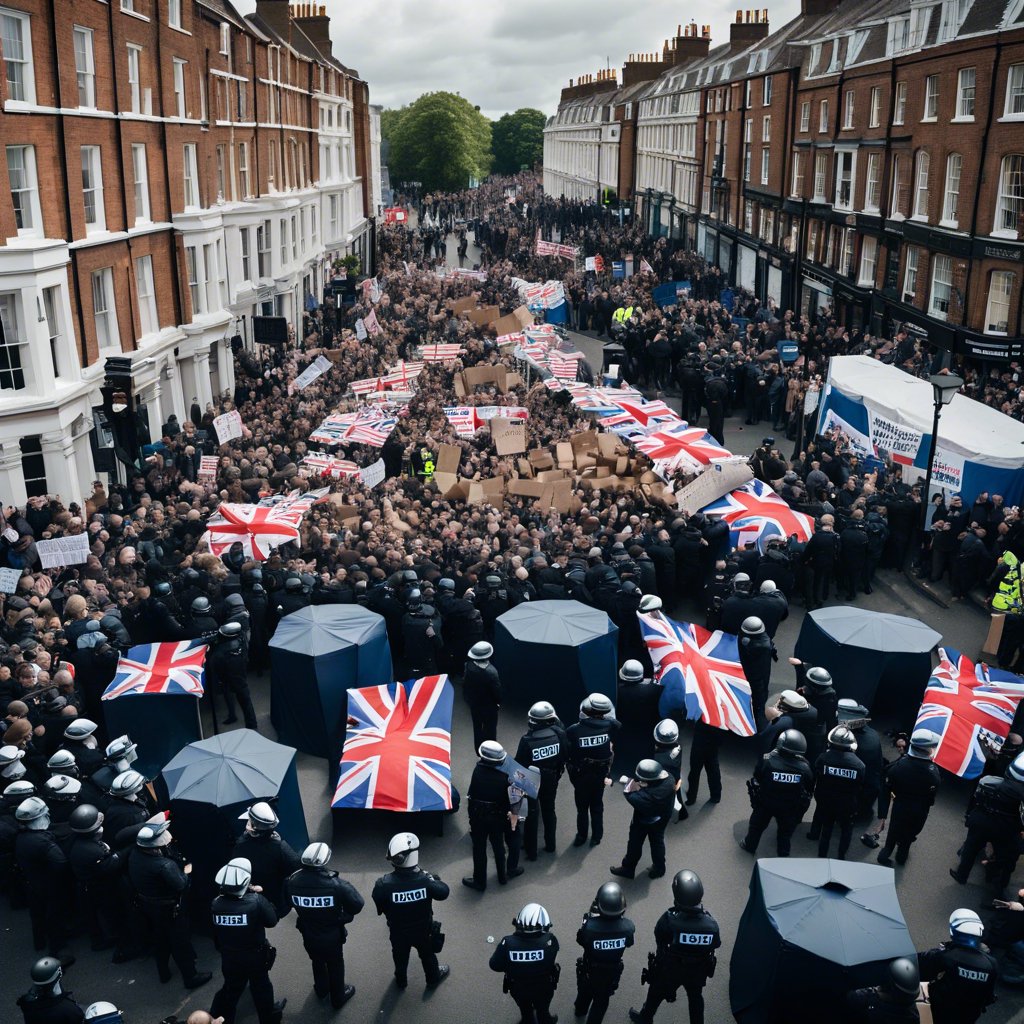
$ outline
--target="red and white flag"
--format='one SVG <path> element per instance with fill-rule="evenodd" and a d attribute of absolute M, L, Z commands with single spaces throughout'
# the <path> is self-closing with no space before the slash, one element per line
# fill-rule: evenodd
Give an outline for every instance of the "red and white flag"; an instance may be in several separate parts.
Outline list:
<path fill-rule="evenodd" d="M 646 273 L 653 274 L 654 272 L 652 267 L 646 260 L 642 258 L 640 262 L 640 273 Z"/>
<path fill-rule="evenodd" d="M 421 359 L 426 362 L 446 362 L 454 360 L 460 357 L 465 353 L 465 349 L 459 344 L 432 344 L 421 346 L 420 353 Z"/>

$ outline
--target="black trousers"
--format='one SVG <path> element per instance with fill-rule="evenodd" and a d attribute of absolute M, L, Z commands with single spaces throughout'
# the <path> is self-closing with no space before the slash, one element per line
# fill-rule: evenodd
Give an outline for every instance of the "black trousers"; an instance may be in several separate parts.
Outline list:
<path fill-rule="evenodd" d="M 577 835 L 586 837 L 589 831 L 595 841 L 600 841 L 603 837 L 603 799 L 605 787 L 603 774 L 582 773 L 571 779 L 574 790 L 574 796 L 577 813 Z"/>
<path fill-rule="evenodd" d="M 502 818 L 470 820 L 470 833 L 472 842 L 473 864 L 473 879 L 478 886 L 487 886 L 487 846 L 489 842 L 493 853 L 499 882 L 503 884 L 506 880 L 505 830 L 508 819 Z"/>
<path fill-rule="evenodd" d="M 894 802 L 891 809 L 891 816 L 886 829 L 886 839 L 881 853 L 888 858 L 895 848 L 897 862 L 902 864 L 908 859 L 910 846 L 916 839 L 927 819 L 929 808 L 920 809 L 916 808 L 900 811 L 898 803 Z"/>
<path fill-rule="evenodd" d="M 523 1022 L 531 1022 L 536 1019 L 537 1024 L 552 1024 L 555 1018 L 551 1014 L 549 1008 L 555 992 L 555 983 L 551 981 L 514 981 L 509 979 L 509 992 L 519 1008 Z"/>
<path fill-rule="evenodd" d="M 687 995 L 690 1024 L 704 1024 L 704 1005 L 703 990 L 707 980 L 705 975 L 669 975 L 666 970 L 657 970 L 649 985 L 648 994 L 641 1011 L 642 1019 L 648 1024 L 653 1021 L 655 1013 L 663 1001 L 673 1001 L 680 986 L 684 987 Z"/>
<path fill-rule="evenodd" d="M 987 873 L 994 887 L 1000 892 L 1007 887 L 1017 861 L 1019 845 L 1018 834 L 1011 829 L 1006 831 L 975 825 L 968 828 L 967 836 L 962 847 L 957 873 L 965 882 L 969 876 L 978 856 L 984 849 L 987 842 L 992 842 L 994 858 L 989 864 Z"/>
<path fill-rule="evenodd" d="M 626 852 L 621 865 L 634 872 L 642 855 L 645 841 L 649 840 L 653 867 L 664 871 L 666 858 L 665 841 L 665 831 L 670 816 L 665 816 L 652 823 L 645 823 L 637 819 L 635 814 L 630 825 Z"/>
<path fill-rule="evenodd" d="M 525 827 L 525 822 L 519 821 L 515 828 L 511 828 L 511 822 L 506 822 L 505 830 L 505 840 L 507 847 L 506 874 L 518 868 L 523 845 L 523 834 Z"/>
<path fill-rule="evenodd" d="M 244 676 L 237 676 L 221 677 L 221 683 L 229 718 L 235 717 L 234 699 L 238 701 L 246 728 L 257 731 L 257 719 L 246 678 Z"/>
<path fill-rule="evenodd" d="M 528 814 L 524 828 L 523 844 L 528 859 L 535 859 L 538 851 L 538 837 L 540 820 L 543 819 L 545 849 L 549 852 L 554 852 L 557 820 L 556 809 L 556 802 L 559 779 L 557 775 L 542 772 L 542 781 L 537 799 L 528 800 Z"/>
<path fill-rule="evenodd" d="M 209 1011 L 214 1018 L 223 1016 L 226 1024 L 234 1024 L 238 1002 L 248 985 L 261 1024 L 272 1024 L 276 1019 L 274 1011 L 274 993 L 267 963 L 267 954 L 264 947 L 244 954 L 236 953 L 222 953 L 222 969 L 224 983 L 215 995 Z"/>
<path fill-rule="evenodd" d="M 469 704 L 474 736 L 474 751 L 478 751 L 479 747 L 485 740 L 496 740 L 498 717 L 498 707 L 493 704 L 487 705 Z"/>
<path fill-rule="evenodd" d="M 713 800 L 720 800 L 722 793 L 722 781 L 719 757 L 718 741 L 704 738 L 701 734 L 704 730 L 697 730 L 691 745 L 686 799 L 695 800 L 699 789 L 702 770 L 706 771 L 710 795 Z"/>
<path fill-rule="evenodd" d="M 311 963 L 314 981 L 314 990 L 318 998 L 330 994 L 332 1005 L 336 1008 L 340 1006 L 344 998 L 345 982 L 344 941 L 339 930 L 333 934 L 310 936 L 303 935 L 303 944 Z"/>
<path fill-rule="evenodd" d="M 830 806 L 827 802 L 817 802 L 812 820 L 811 834 L 819 839 L 818 856 L 824 858 L 829 856 L 829 848 L 834 827 L 838 824 L 840 832 L 837 859 L 844 860 L 851 844 L 853 827 L 853 812 L 847 807 Z"/>
<path fill-rule="evenodd" d="M 28 897 L 30 917 L 34 946 L 37 951 L 47 950 L 52 954 L 62 950 L 67 941 L 67 927 L 66 920 L 68 907 L 67 902 L 60 899 L 58 892 L 51 888 L 44 890 L 39 887 L 29 886 Z"/>
<path fill-rule="evenodd" d="M 173 907 L 142 902 L 141 909 L 143 922 L 147 928 L 161 979 L 170 977 L 169 962 L 172 956 L 184 980 L 191 979 L 195 974 L 196 954 L 191 942 L 188 914 Z"/>
<path fill-rule="evenodd" d="M 778 811 L 760 804 L 751 813 L 748 825 L 748 830 L 744 842 L 750 852 L 755 851 L 763 833 L 774 817 L 777 824 L 777 853 L 779 857 L 788 857 L 791 849 L 791 839 L 802 818 L 802 813 L 796 810 Z"/>
<path fill-rule="evenodd" d="M 623 970 L 623 964 L 588 963 L 584 960 L 584 967 L 577 966 L 577 994 L 574 1007 L 576 1016 L 587 1015 L 585 1024 L 601 1024 L 607 1011 L 611 996 L 617 991 Z"/>
<path fill-rule="evenodd" d="M 439 963 L 434 949 L 431 925 L 428 924 L 420 928 L 404 930 L 390 929 L 390 939 L 396 979 L 402 984 L 407 983 L 407 972 L 411 951 L 415 948 L 423 967 L 427 984 L 434 985 L 439 982 Z"/>

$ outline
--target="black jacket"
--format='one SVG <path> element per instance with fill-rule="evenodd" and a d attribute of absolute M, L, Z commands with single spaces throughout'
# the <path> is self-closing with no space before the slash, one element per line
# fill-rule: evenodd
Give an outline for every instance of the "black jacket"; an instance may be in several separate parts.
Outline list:
<path fill-rule="evenodd" d="M 287 896 L 297 915 L 297 927 L 307 941 L 336 938 L 343 942 L 347 934 L 345 927 L 364 908 L 364 900 L 355 888 L 335 872 L 322 868 L 303 866 L 286 880 L 285 889 Z"/>

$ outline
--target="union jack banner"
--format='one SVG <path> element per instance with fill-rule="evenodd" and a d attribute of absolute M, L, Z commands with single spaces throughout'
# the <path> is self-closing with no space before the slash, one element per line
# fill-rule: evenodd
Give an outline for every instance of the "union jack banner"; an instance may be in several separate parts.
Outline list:
<path fill-rule="evenodd" d="M 642 633 L 655 669 L 656 677 L 664 688 L 659 703 L 659 713 L 665 716 L 682 710 L 688 720 L 701 720 L 709 726 L 751 737 L 756 731 L 750 687 L 740 662 L 736 636 L 718 631 L 713 632 L 691 623 L 677 622 L 661 614 L 638 614 Z"/>
<path fill-rule="evenodd" d="M 763 551 L 767 542 L 773 538 L 785 539 L 795 535 L 799 541 L 806 542 L 815 531 L 812 517 L 795 511 L 766 484 L 759 480 L 754 480 L 702 509 L 706 515 L 723 519 L 730 526 L 730 541 L 733 547 L 740 548 L 751 543 L 756 543 L 758 550 Z"/>
<path fill-rule="evenodd" d="M 932 672 L 915 724 L 915 729 L 929 729 L 941 738 L 933 761 L 941 767 L 960 777 L 972 779 L 982 775 L 986 759 L 981 742 L 983 736 L 999 747 L 1008 735 L 1019 702 L 1024 695 L 1024 679 L 1009 672 L 991 668 L 983 663 L 976 664 L 956 649 L 938 647 L 940 665 Z"/>
<path fill-rule="evenodd" d="M 406 812 L 452 810 L 451 747 L 453 688 L 444 674 L 409 681 L 348 690 L 348 715 L 350 722 L 342 754 L 337 785 L 331 806 L 335 808 L 355 808 Z"/>
<path fill-rule="evenodd" d="M 397 423 L 397 416 L 385 413 L 381 409 L 365 408 L 357 412 L 344 414 L 334 414 L 326 418 L 309 436 L 309 440 L 315 444 L 340 445 L 355 443 L 362 443 L 381 448 Z"/>
<path fill-rule="evenodd" d="M 578 374 L 578 360 L 582 357 L 580 353 L 564 353 L 552 350 L 547 355 L 547 365 L 553 375 L 563 381 L 576 381 Z"/>
<path fill-rule="evenodd" d="M 592 413 L 602 417 L 622 414 L 622 409 L 619 403 L 624 399 L 642 401 L 642 397 L 640 393 L 631 388 L 618 389 L 608 388 L 596 388 L 583 385 L 583 389 L 573 395 L 572 404 L 584 411 Z"/>
<path fill-rule="evenodd" d="M 112 700 L 128 694 L 185 694 L 201 697 L 204 692 L 204 665 L 208 646 L 198 640 L 148 644 L 133 647 L 119 657 L 114 678 L 102 694 L 101 700 Z"/>
<path fill-rule="evenodd" d="M 647 455 L 658 464 L 660 470 L 671 472 L 681 466 L 698 472 L 715 461 L 732 457 L 732 453 L 723 447 L 703 428 L 691 428 L 681 420 L 637 441 L 636 448 Z"/>
<path fill-rule="evenodd" d="M 303 459 L 302 466 L 306 467 L 318 474 L 327 474 L 335 478 L 355 477 L 359 475 L 360 468 L 352 461 L 317 453 L 310 453 Z"/>
<path fill-rule="evenodd" d="M 446 362 L 454 360 L 465 354 L 465 349 L 459 344 L 432 344 L 421 346 L 420 351 L 420 358 L 425 362 Z"/>
<path fill-rule="evenodd" d="M 241 542 L 246 557 L 262 561 L 267 559 L 274 548 L 299 539 L 299 526 L 305 513 L 328 493 L 327 488 L 305 494 L 275 495 L 263 500 L 258 504 L 221 503 L 207 524 L 207 532 L 204 537 L 212 553 L 219 556 L 225 552 L 236 542 Z"/>
<path fill-rule="evenodd" d="M 364 396 L 374 392 L 382 392 L 388 389 L 384 377 L 373 377 L 349 382 L 349 388 L 357 395 Z"/>

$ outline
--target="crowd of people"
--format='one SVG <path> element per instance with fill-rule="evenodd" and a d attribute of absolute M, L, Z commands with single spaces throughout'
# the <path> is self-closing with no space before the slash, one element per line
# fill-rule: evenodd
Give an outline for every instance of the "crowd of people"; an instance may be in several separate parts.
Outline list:
<path fill-rule="evenodd" d="M 903 862 L 935 796 L 918 792 L 934 772 L 921 737 L 896 764 L 924 764 L 883 776 L 880 762 L 853 767 L 856 795 L 842 791 L 867 711 L 814 715 L 815 678 L 766 709 L 775 631 L 793 602 L 811 609 L 839 594 L 870 593 L 877 568 L 914 566 L 934 579 L 949 573 L 957 597 L 980 585 L 1019 611 L 1020 515 L 995 495 L 937 505 L 924 531 L 921 493 L 892 463 L 863 464 L 838 431 L 816 437 L 801 414 L 804 391 L 821 379 L 832 354 L 865 351 L 919 373 L 930 361 L 920 343 L 903 334 L 884 342 L 840 329 L 827 315 L 801 318 L 738 292 L 730 309 L 721 272 L 669 240 L 651 238 L 596 205 L 546 199 L 526 174 L 487 182 L 469 194 L 417 199 L 429 227 L 391 226 L 380 232 L 377 302 L 361 290 L 350 308 L 327 302 L 310 317 L 297 345 L 239 354 L 234 394 L 170 420 L 125 484 L 95 484 L 89 497 L 44 495 L 3 509 L 0 565 L 22 572 L 13 594 L 3 595 L 0 635 L 0 713 L 6 716 L 0 751 L 0 879 L 14 907 L 28 906 L 35 948 L 53 955 L 33 976 L 37 995 L 21 1004 L 28 1024 L 77 1021 L 59 984 L 74 918 L 55 897 L 54 878 L 75 879 L 79 916 L 97 949 L 116 941 L 115 962 L 149 947 L 165 981 L 172 956 L 189 988 L 204 985 L 179 904 L 189 876 L 131 758 L 131 741 L 105 734 L 100 699 L 123 652 L 133 645 L 188 639 L 208 641 L 207 700 L 219 718 L 258 726 L 248 682 L 267 667 L 267 642 L 281 617 L 309 603 L 361 603 L 383 615 L 399 678 L 445 672 L 471 680 L 502 612 L 526 600 L 572 598 L 605 610 L 617 625 L 623 690 L 653 674 L 636 612 L 702 605 L 708 626 L 738 633 L 766 756 L 753 780 L 754 812 L 743 847 L 751 851 L 774 816 L 783 856 L 814 791 L 820 804 L 811 832 L 827 852 L 834 824 L 839 827 L 841 857 L 849 846 L 854 813 L 897 797 L 883 855 Z M 497 506 L 444 499 L 421 455 L 445 444 L 459 449 L 459 475 L 476 480 L 515 474 L 515 459 L 496 455 L 487 430 L 465 439 L 454 430 L 443 410 L 455 404 L 526 408 L 527 448 L 545 447 L 591 427 L 591 417 L 539 382 L 501 390 L 492 382 L 456 400 L 453 370 L 514 363 L 489 326 L 477 326 L 450 303 L 469 295 L 507 311 L 522 303 L 514 279 L 563 282 L 573 324 L 622 343 L 626 378 L 650 390 L 679 389 L 683 417 L 723 440 L 724 419 L 741 411 L 750 426 L 765 422 L 798 443 L 789 458 L 771 435 L 750 455 L 754 474 L 819 525 L 808 542 L 781 537 L 763 547 L 732 548 L 728 527 L 694 509 L 681 510 L 644 490 L 577 490 L 581 510 L 571 516 L 510 493 Z M 269 981 L 265 932 L 287 908 L 285 880 L 325 873 L 331 852 L 321 842 L 286 856 L 278 836 L 273 873 L 251 848 L 220 872 L 215 916 L 225 980 L 210 1010 L 231 1024 L 239 993 L 250 984 L 263 1024 L 281 1018 Z M 314 428 L 329 414 L 358 408 L 348 382 L 376 376 L 433 342 L 463 347 L 456 364 L 427 363 L 382 450 L 352 447 L 343 454 L 363 467 L 382 457 L 387 478 L 375 488 L 310 472 L 303 464 Z M 203 538 L 217 505 L 327 486 L 332 493 L 303 519 L 299 538 L 260 562 L 239 543 L 217 556 Z M 660 1003 L 685 985 L 694 1021 L 716 943 L 703 943 L 682 969 L 670 959 L 673 935 L 712 934 L 692 872 L 672 883 L 676 915 L 659 926 L 649 999 L 632 1018 L 649 1022 Z M 666 872 L 663 836 L 680 778 L 677 736 L 668 721 L 653 757 L 637 765 L 629 846 L 615 873 L 630 878 L 649 840 L 655 878 Z M 526 907 L 492 959 L 524 1014 L 548 1021 L 554 946 L 546 910 Z M 338 962 L 345 926 L 363 903 L 346 891 L 321 943 L 312 924 L 302 932 L 319 993 L 339 1008 L 352 996 Z M 952 927 L 952 954 L 973 957 L 976 988 L 948 997 L 963 1021 L 976 1019 L 994 986 L 995 962 L 980 950 L 981 925 L 971 917 Z M 582 273 L 535 252 L 537 231 L 603 256 L 650 266 L 622 282 Z M 619 964 L 625 947 L 586 946 L 576 1008 L 598 1024 L 614 991 L 600 967 Z M 991 869 L 1001 899 L 1019 852 L 1000 829 L 1015 792 L 1010 786 L 993 805 L 982 802 L 973 835 L 998 846 Z M 497 853 L 512 806 L 480 817 L 481 795 L 468 792 L 476 869 L 467 886 L 486 885 L 486 843 Z M 411 930 L 390 923 L 399 986 L 412 948 L 421 953 L 429 985 L 443 981 L 427 914 Z M 587 773 L 581 761 L 575 787 L 578 841 L 600 842 L 605 770 Z M 413 839 L 396 839 L 391 882 L 442 900 L 441 882 L 417 868 Z M 448 232 L 473 231 L 484 280 L 440 273 Z M 713 729 L 696 730 L 686 804 L 706 770 L 713 797 L 722 790 Z M 90 554 L 81 565 L 43 570 L 37 541 L 87 534 Z M 493 770 L 496 708 L 484 678 L 473 723 L 482 769 Z M 898 964 L 880 994 L 860 994 L 856 1020 L 877 1020 L 863 1007 L 908 1001 L 907 967 Z M 1017 409 L 1014 374 L 967 382 L 981 396 Z M 590 916 L 610 932 L 623 926 L 623 895 L 602 890 Z M 554 819 L 551 787 L 526 818 L 526 857 L 536 856 L 538 817 Z M 234 408 L 242 415 L 244 435 L 218 446 L 213 417 Z M 273 835 L 276 820 L 256 805 L 243 841 L 250 846 Z M 662 310 L 651 294 L 661 280 L 689 280 L 690 293 Z M 615 709 L 597 705 L 582 714 L 594 736 L 609 735 Z M 298 373 L 323 353 L 333 366 L 311 386 L 296 387 Z M 113 874 L 123 880 L 124 903 L 96 899 Z M 381 332 L 361 341 L 354 325 L 373 311 Z M 1024 634 L 1008 629 L 1005 663 L 1012 664 Z M 796 793 L 774 793 L 773 773 L 793 777 Z M 215 479 L 200 476 L 201 456 L 219 456 Z M 942 973 L 939 954 L 921 963 L 924 978 Z M 247 927 L 235 932 L 238 900 L 246 902 Z M 531 727 L 548 728 L 549 716 L 531 711 Z M 965 878 L 974 862 L 965 852 L 956 873 Z M 1004 754 L 996 776 L 1016 779 Z M 542 965 L 523 983 L 519 963 Z M 503 852 L 498 875 L 518 869 Z M 796 361 L 781 358 L 787 342 L 796 342 Z"/>

